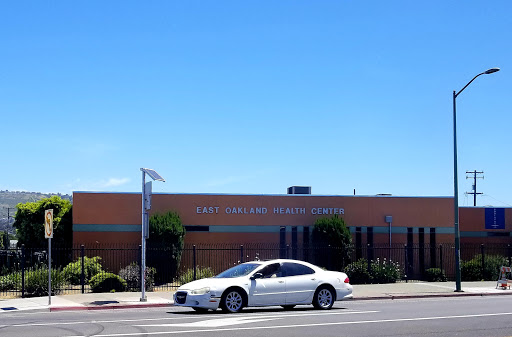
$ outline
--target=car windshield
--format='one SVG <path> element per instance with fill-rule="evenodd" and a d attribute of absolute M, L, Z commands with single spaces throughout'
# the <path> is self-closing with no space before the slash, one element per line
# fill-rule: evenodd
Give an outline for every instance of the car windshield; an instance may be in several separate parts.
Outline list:
<path fill-rule="evenodd" d="M 217 278 L 234 278 L 248 275 L 250 273 L 255 269 L 261 265 L 262 264 L 254 263 L 244 263 L 231 268 L 215 276 Z"/>

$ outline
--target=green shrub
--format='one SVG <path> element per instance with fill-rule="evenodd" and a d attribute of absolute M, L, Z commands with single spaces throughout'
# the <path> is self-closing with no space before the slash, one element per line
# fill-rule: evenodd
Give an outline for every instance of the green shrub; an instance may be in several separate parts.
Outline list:
<path fill-rule="evenodd" d="M 351 284 L 385 283 L 394 283 L 402 278 L 402 270 L 399 264 L 396 262 L 377 259 L 370 262 L 370 269 L 368 272 L 368 264 L 366 259 L 362 258 L 357 261 L 348 265 L 344 270 L 350 280 Z"/>
<path fill-rule="evenodd" d="M 399 264 L 390 260 L 386 261 L 385 257 L 382 261 L 378 257 L 377 260 L 371 261 L 370 268 L 370 274 L 372 278 L 372 283 L 394 283 L 402 277 L 402 271 Z"/>
<path fill-rule="evenodd" d="M 18 283 L 18 282 L 21 283 L 21 279 L 20 281 L 21 275 L 18 273 L 11 273 L 13 274 L 9 274 L 2 276 L 0 276 L 0 291 L 15 290 Z"/>
<path fill-rule="evenodd" d="M 140 267 L 137 263 L 133 263 L 120 270 L 119 275 L 122 278 L 127 281 L 127 287 L 129 291 L 139 291 L 141 287 L 140 280 Z M 155 268 L 150 268 L 146 267 L 145 278 L 145 289 L 148 291 L 153 291 L 154 287 L 156 270 Z"/>
<path fill-rule="evenodd" d="M 82 259 L 78 258 L 75 262 L 70 263 L 62 270 L 66 280 L 71 284 L 76 285 L 81 285 L 82 263 Z M 91 278 L 102 271 L 101 261 L 101 257 L 97 256 L 90 258 L 86 256 L 84 258 L 84 274 L 85 284 L 88 284 Z"/>
<path fill-rule="evenodd" d="M 196 279 L 208 278 L 211 277 L 215 276 L 215 275 L 212 269 L 208 267 L 202 268 L 198 266 L 196 266 Z M 194 270 L 195 269 L 191 268 L 186 271 L 186 272 L 179 276 L 178 281 L 180 284 L 184 284 L 190 282 L 194 280 Z"/>
<path fill-rule="evenodd" d="M 48 267 L 41 267 L 40 268 L 29 270 L 25 273 L 25 292 L 26 296 L 31 297 L 38 297 L 48 295 Z M 52 268 L 51 275 L 51 290 L 53 296 L 61 292 L 61 288 L 65 283 L 65 279 L 61 271 Z"/>
<path fill-rule="evenodd" d="M 426 270 L 425 269 L 424 277 L 426 281 L 431 282 L 446 282 L 447 278 L 444 272 L 445 271 L 438 268 L 430 268 Z"/>
<path fill-rule="evenodd" d="M 368 264 L 366 259 L 362 258 L 357 261 L 352 263 L 345 267 L 344 271 L 350 279 L 350 284 L 362 284 L 371 283 L 371 279 L 370 275 L 368 271 Z"/>
<path fill-rule="evenodd" d="M 461 266 L 461 276 L 463 281 L 468 281 L 497 280 L 499 276 L 499 271 L 502 266 L 508 266 L 507 258 L 497 255 L 484 255 L 484 264 L 482 269 L 482 255 L 478 254 L 472 259 L 468 261 L 462 261 Z"/>
<path fill-rule="evenodd" d="M 118 292 L 122 292 L 126 290 L 127 286 L 127 282 L 122 278 L 112 273 L 99 273 L 91 278 L 89 282 L 92 292 L 96 293 L 107 292 L 111 292 L 113 291 Z"/>

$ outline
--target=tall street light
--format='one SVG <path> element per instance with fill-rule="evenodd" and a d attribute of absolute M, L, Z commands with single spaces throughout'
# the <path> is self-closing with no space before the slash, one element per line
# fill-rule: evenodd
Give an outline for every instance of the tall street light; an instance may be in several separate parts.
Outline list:
<path fill-rule="evenodd" d="M 141 247 L 141 295 L 140 302 L 146 302 L 147 300 L 145 293 L 145 282 L 146 260 L 146 240 L 149 235 L 149 216 L 148 212 L 151 208 L 152 182 L 150 181 L 146 183 L 145 178 L 146 173 L 153 180 L 165 182 L 165 181 L 155 170 L 146 168 L 141 168 L 142 174 L 142 213 L 141 230 L 142 234 Z"/>
<path fill-rule="evenodd" d="M 460 242 L 459 219 L 458 193 L 457 162 L 457 148 L 456 125 L 456 99 L 458 95 L 472 83 L 475 79 L 481 75 L 494 73 L 500 70 L 500 68 L 491 68 L 477 75 L 470 81 L 458 92 L 453 91 L 453 131 L 454 143 L 453 141 L 454 149 L 454 219 L 455 241 L 455 262 L 456 284 L 456 292 L 461 292 L 461 281 L 460 258 Z"/>

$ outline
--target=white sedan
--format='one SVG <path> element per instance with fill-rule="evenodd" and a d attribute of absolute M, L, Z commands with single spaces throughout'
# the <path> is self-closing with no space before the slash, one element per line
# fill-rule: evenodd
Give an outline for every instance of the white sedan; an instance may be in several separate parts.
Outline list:
<path fill-rule="evenodd" d="M 352 298 L 352 287 L 346 274 L 341 272 L 328 271 L 306 262 L 284 259 L 247 262 L 231 268 L 212 278 L 202 279 L 185 284 L 178 288 L 174 295 L 174 305 L 179 306 L 191 307 L 197 311 L 215 310 L 219 308 L 226 312 L 238 312 L 245 307 L 272 306 L 278 305 L 288 309 L 301 304 L 311 304 L 318 309 L 330 309 L 336 301 Z"/>

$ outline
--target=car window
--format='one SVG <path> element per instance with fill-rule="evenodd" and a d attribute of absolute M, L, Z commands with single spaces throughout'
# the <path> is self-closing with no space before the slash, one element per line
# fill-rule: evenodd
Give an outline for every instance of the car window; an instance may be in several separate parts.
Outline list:
<path fill-rule="evenodd" d="M 283 275 L 288 277 L 289 276 L 294 276 L 303 275 L 314 274 L 315 272 L 313 269 L 304 265 L 296 263 L 285 262 L 281 267 Z"/>
<path fill-rule="evenodd" d="M 263 268 L 259 271 L 263 276 L 263 278 L 271 278 L 282 277 L 281 265 L 278 263 L 273 263 Z"/>
<path fill-rule="evenodd" d="M 250 273 L 255 269 L 261 265 L 262 264 L 250 263 L 244 263 L 231 268 L 215 276 L 217 278 L 232 278 L 244 276 L 248 275 Z"/>

